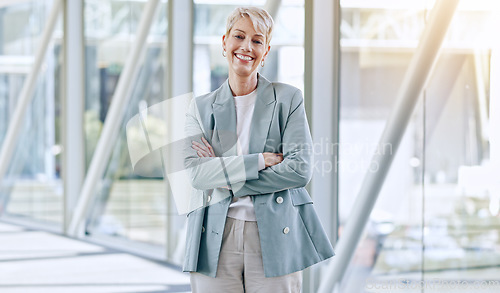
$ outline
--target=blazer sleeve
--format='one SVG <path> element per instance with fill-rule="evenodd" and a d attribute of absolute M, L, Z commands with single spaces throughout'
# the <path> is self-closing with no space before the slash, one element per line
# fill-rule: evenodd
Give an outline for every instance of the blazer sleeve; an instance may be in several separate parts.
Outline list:
<path fill-rule="evenodd" d="M 310 181 L 312 174 L 312 140 L 306 116 L 302 94 L 300 90 L 296 90 L 291 102 L 291 109 L 286 122 L 282 138 L 283 154 L 284 158 L 282 162 L 276 165 L 267 168 L 258 172 L 259 179 L 249 180 L 235 188 L 233 186 L 233 192 L 236 197 L 248 195 L 266 194 L 294 188 L 303 187 Z"/>
<path fill-rule="evenodd" d="M 206 157 L 200 158 L 197 153 L 192 147 L 192 141 L 195 140 L 202 143 L 201 138 L 202 136 L 209 140 L 204 134 L 203 129 L 200 123 L 201 119 L 197 108 L 195 99 L 193 99 L 186 114 L 185 127 L 185 132 L 186 138 L 183 146 L 184 166 L 187 170 L 189 175 L 191 185 L 196 189 L 203 190 L 212 189 L 226 186 L 230 188 L 234 184 L 248 180 L 256 179 L 259 177 L 258 172 L 258 159 L 259 154 L 253 154 L 238 156 L 216 157 Z"/>

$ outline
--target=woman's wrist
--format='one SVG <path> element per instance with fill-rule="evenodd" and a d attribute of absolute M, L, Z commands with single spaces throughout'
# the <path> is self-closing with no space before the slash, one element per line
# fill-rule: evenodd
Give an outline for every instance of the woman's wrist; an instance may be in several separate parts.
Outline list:
<path fill-rule="evenodd" d="M 265 169 L 266 167 L 265 161 L 263 153 L 259 153 L 258 166 L 259 171 Z"/>

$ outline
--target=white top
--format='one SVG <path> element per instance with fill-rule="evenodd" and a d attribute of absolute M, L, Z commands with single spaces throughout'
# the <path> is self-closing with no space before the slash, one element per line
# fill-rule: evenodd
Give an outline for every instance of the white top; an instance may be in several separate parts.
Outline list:
<path fill-rule="evenodd" d="M 244 155 L 249 153 L 249 145 L 251 124 L 255 103 L 257 96 L 257 91 L 255 90 L 249 94 L 242 96 L 235 96 L 234 99 L 236 109 L 237 131 L 237 151 L 238 155 Z M 235 219 L 249 221 L 256 221 L 256 218 L 252 200 L 250 196 L 243 196 L 238 198 L 234 197 L 229 207 L 228 214 L 227 216 Z M 262 152 L 259 156 L 259 170 L 265 169 L 265 162 Z"/>

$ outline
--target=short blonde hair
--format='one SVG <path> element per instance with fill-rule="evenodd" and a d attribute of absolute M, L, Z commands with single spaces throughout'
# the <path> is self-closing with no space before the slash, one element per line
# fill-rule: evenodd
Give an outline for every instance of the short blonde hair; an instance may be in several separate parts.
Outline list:
<path fill-rule="evenodd" d="M 272 18 L 269 13 L 265 10 L 257 7 L 239 7 L 234 9 L 232 13 L 228 16 L 226 27 L 226 38 L 237 21 L 244 17 L 249 17 L 256 31 L 263 32 L 266 39 L 266 46 L 269 45 L 270 41 L 272 37 L 272 33 L 274 22 Z"/>

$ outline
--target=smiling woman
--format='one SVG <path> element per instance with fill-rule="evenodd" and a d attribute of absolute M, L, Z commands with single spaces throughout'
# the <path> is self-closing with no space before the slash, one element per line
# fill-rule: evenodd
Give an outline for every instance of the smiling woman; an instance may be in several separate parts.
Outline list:
<path fill-rule="evenodd" d="M 228 79 L 216 91 L 194 98 L 186 116 L 185 134 L 194 140 L 187 143 L 184 150 L 185 167 L 190 173 L 191 185 L 200 191 L 192 193 L 198 195 L 202 194 L 206 206 L 188 214 L 188 229 L 184 270 L 191 273 L 192 292 L 301 292 L 302 270 L 334 255 L 333 249 L 316 215 L 311 198 L 304 187 L 312 177 L 312 143 L 304 107 L 303 97 L 300 90 L 287 84 L 271 82 L 257 72 L 259 65 L 263 66 L 269 52 L 273 21 L 270 15 L 262 8 L 236 8 L 227 19 L 226 33 L 222 37 L 222 53 L 228 63 Z"/>
<path fill-rule="evenodd" d="M 222 38 L 223 48 L 223 54 L 227 59 L 229 66 L 229 71 L 230 81 L 240 78 L 249 78 L 254 71 L 255 73 L 260 63 L 263 67 L 266 56 L 269 52 L 270 48 L 269 44 L 271 36 L 271 32 L 262 33 L 262 28 L 263 24 L 259 25 L 255 25 L 250 17 L 242 17 L 236 22 L 232 19 L 228 19 L 228 30 Z M 250 81 L 250 87 L 243 86 L 240 92 L 232 93 L 238 96 L 244 95 L 249 93 L 253 90 L 251 86 L 256 85 L 256 74 L 253 74 L 254 79 Z M 272 19 L 269 20 L 272 26 Z"/>

